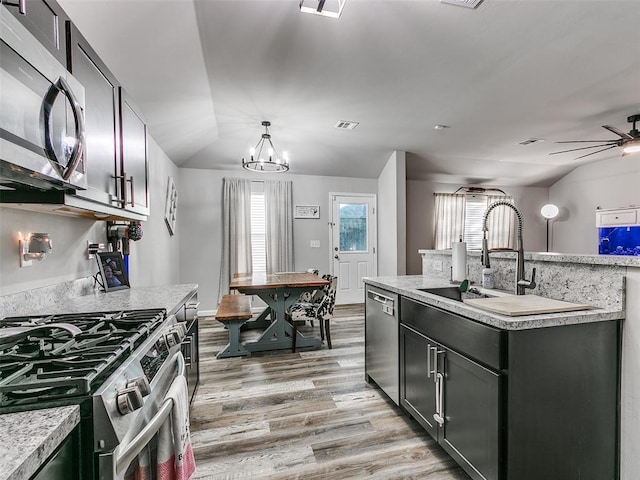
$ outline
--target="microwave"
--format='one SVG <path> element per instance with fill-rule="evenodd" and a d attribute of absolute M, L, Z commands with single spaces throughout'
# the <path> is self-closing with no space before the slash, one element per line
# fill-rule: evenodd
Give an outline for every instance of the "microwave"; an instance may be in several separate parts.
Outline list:
<path fill-rule="evenodd" d="M 84 88 L 66 69 L 4 6 L 0 6 L 0 184 L 6 188 L 30 187 L 45 190 L 81 190 L 87 188 L 84 117 Z"/>

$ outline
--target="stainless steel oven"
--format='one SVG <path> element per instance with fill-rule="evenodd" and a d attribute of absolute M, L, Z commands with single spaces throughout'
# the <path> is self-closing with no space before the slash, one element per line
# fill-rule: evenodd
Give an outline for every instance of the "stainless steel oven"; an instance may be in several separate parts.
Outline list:
<path fill-rule="evenodd" d="M 0 97 L 0 180 L 4 186 L 25 185 L 42 189 L 86 189 L 87 185 L 85 157 L 84 120 L 84 88 L 4 6 L 0 5 Z"/>
<path fill-rule="evenodd" d="M 124 479 L 135 468 L 138 455 L 145 449 L 153 450 L 157 441 L 157 431 L 166 421 L 173 407 L 173 399 L 167 393 L 177 377 L 185 374 L 185 362 L 180 350 L 186 334 L 186 327 L 173 316 L 166 317 L 164 309 L 155 309 L 7 318 L 0 320 L 0 413 L 22 411 L 61 405 L 78 404 L 81 409 L 79 478 L 98 480 Z"/>

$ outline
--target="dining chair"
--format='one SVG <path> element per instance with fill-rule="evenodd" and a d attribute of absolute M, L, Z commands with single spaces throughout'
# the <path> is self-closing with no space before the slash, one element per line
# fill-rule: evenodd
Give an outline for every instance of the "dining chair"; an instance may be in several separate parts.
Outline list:
<path fill-rule="evenodd" d="M 293 327 L 293 338 L 292 351 L 296 352 L 296 339 L 298 326 L 298 322 L 303 321 L 303 322 L 310 321 L 313 327 L 314 320 L 318 320 L 320 327 L 321 338 L 324 342 L 326 334 L 327 345 L 330 350 L 332 346 L 330 332 L 330 321 L 333 315 L 338 277 L 326 274 L 321 277 L 331 282 L 318 291 L 319 295 L 317 295 L 309 302 L 296 302 L 287 310 L 287 316 Z"/>

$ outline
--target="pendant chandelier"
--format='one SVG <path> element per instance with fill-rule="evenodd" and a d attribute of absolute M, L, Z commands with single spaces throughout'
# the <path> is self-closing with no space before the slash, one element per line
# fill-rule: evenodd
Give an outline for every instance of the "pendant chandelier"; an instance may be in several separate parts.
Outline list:
<path fill-rule="evenodd" d="M 280 158 L 271 140 L 271 136 L 269 132 L 269 128 L 271 124 L 269 121 L 264 121 L 260 124 L 265 127 L 265 131 L 255 147 L 250 149 L 250 159 L 246 160 L 242 157 L 242 165 L 244 169 L 258 172 L 271 173 L 285 172 L 289 170 L 289 160 L 287 152 L 283 152 L 282 158 Z M 263 156 L 263 150 L 265 150 L 265 156 Z"/>

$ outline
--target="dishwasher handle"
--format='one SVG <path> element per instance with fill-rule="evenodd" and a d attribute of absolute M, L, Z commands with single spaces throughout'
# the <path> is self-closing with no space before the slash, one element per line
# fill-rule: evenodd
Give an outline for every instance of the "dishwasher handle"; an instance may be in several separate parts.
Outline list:
<path fill-rule="evenodd" d="M 394 298 L 389 297 L 380 293 L 370 290 L 368 292 L 368 299 L 376 302 L 382 304 L 382 309 L 383 313 L 393 316 L 394 314 L 394 305 L 395 301 Z"/>

